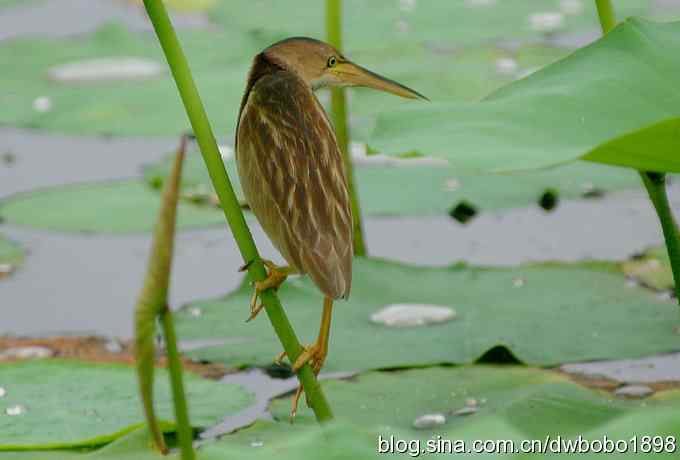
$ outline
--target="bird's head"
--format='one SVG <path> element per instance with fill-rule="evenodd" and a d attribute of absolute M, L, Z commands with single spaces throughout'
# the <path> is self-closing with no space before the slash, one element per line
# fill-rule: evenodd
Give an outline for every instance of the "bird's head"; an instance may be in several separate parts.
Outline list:
<path fill-rule="evenodd" d="M 332 46 L 319 40 L 303 37 L 295 37 L 280 41 L 270 46 L 263 52 L 267 58 L 281 67 L 296 74 L 313 89 L 331 86 L 363 86 L 383 91 L 407 98 L 428 100 L 425 96 L 399 83 L 370 71 L 350 61 Z"/>

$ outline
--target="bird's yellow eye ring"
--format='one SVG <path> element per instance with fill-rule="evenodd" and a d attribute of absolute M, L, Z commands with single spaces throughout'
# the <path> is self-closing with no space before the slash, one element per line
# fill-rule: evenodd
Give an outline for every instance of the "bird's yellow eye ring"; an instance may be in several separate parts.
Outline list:
<path fill-rule="evenodd" d="M 334 56 L 330 56 L 327 62 L 327 67 L 330 68 L 334 67 L 337 63 L 337 58 Z"/>

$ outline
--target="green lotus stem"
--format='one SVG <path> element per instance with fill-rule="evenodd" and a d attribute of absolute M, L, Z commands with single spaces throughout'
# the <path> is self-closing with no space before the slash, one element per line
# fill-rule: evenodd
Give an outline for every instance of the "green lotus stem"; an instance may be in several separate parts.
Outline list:
<path fill-rule="evenodd" d="M 182 165 L 186 149 L 187 137 L 183 136 L 169 179 L 164 185 L 159 216 L 155 227 L 149 263 L 143 287 L 136 306 L 135 315 L 135 358 L 140 394 L 148 427 L 155 445 L 160 452 L 168 453 L 153 405 L 153 393 L 155 350 L 154 341 L 156 320 L 167 308 L 168 289 L 172 263 L 177 206 Z M 191 430 L 186 411 L 177 418 L 180 431 L 187 427 Z M 173 386 L 173 398 L 177 401 L 184 401 L 184 393 L 181 387 Z M 178 357 L 169 357 L 170 366 L 179 366 Z M 167 336 L 168 348 L 177 346 Z M 191 449 L 192 438 L 188 438 L 188 448 Z M 184 422 L 179 422 L 180 417 Z"/>
<path fill-rule="evenodd" d="M 613 6 L 610 0 L 596 0 L 596 4 L 599 18 L 602 30 L 604 34 L 608 33 L 616 24 L 616 21 Z"/>
<path fill-rule="evenodd" d="M 660 221 L 671 265 L 675 286 L 674 292 L 680 305 L 680 236 L 678 233 L 678 228 L 671 210 L 666 190 L 666 173 L 640 172 L 649 196 L 653 204 Z"/>
<path fill-rule="evenodd" d="M 168 16 L 167 11 L 161 0 L 144 0 L 145 7 L 159 40 L 173 76 L 193 129 L 213 185 L 216 191 L 226 218 L 249 272 L 252 279 L 260 281 L 265 279 L 267 274 L 248 227 L 221 158 L 214 136 L 183 51 Z M 262 293 L 261 298 L 267 314 L 278 337 L 291 362 L 295 361 L 303 350 L 276 294 L 271 288 Z M 333 418 L 332 411 L 310 366 L 306 363 L 297 374 L 304 389 L 308 401 L 318 421 L 323 422 Z"/>
<path fill-rule="evenodd" d="M 349 138 L 348 119 L 346 105 L 346 94 L 344 88 L 331 88 L 331 117 L 334 125 L 337 138 L 342 154 L 347 175 L 353 220 L 354 240 L 354 255 L 359 256 L 366 256 L 367 252 L 365 244 L 360 206 L 349 146 Z M 327 41 L 342 53 L 342 0 L 326 0 L 326 19 Z"/>
<path fill-rule="evenodd" d="M 680 236 L 678 233 L 678 228 L 671 210 L 666 190 L 666 175 L 662 173 L 639 171 L 649 197 L 653 204 L 661 225 L 671 265 L 675 287 L 674 291 L 678 302 L 680 304 Z M 596 0 L 597 8 L 601 26 L 604 34 L 608 33 L 616 24 L 615 16 L 612 4 L 610 0 Z"/>
<path fill-rule="evenodd" d="M 181 460 L 195 460 L 196 456 L 193 446 L 193 430 L 189 418 L 189 413 L 185 393 L 182 372 L 182 365 L 177 346 L 177 342 L 172 313 L 166 305 L 160 316 L 164 336 L 165 340 L 171 386 L 181 454 Z"/>

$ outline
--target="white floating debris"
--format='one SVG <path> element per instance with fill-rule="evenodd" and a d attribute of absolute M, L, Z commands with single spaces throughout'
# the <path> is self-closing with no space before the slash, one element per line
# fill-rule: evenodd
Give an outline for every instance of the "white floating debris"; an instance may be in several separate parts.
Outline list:
<path fill-rule="evenodd" d="M 529 22 L 532 29 L 537 32 L 548 33 L 554 32 L 562 27 L 564 18 L 563 14 L 559 12 L 543 12 L 539 13 L 534 13 L 529 16 Z"/>
<path fill-rule="evenodd" d="M 10 264 L 4 263 L 0 265 L 0 277 L 7 275 L 9 275 L 14 270 L 14 266 Z"/>
<path fill-rule="evenodd" d="M 518 288 L 523 287 L 526 283 L 526 279 L 521 277 L 514 277 L 512 281 L 513 287 Z"/>
<path fill-rule="evenodd" d="M 112 353 L 121 353 L 123 350 L 123 346 L 119 340 L 115 338 L 110 338 L 112 339 L 107 340 L 104 346 L 107 352 Z"/>
<path fill-rule="evenodd" d="M 200 308 L 196 307 L 190 307 L 188 311 L 191 316 L 195 317 L 199 317 L 202 315 L 202 311 Z"/>
<path fill-rule="evenodd" d="M 54 355 L 54 351 L 49 348 L 40 346 L 28 346 L 24 347 L 20 347 L 10 348 L 0 352 L 0 360 L 5 359 L 40 359 L 49 358 Z"/>
<path fill-rule="evenodd" d="M 41 96 L 36 98 L 33 102 L 33 108 L 36 112 L 43 113 L 50 111 L 52 107 L 52 103 L 50 98 L 45 96 Z"/>
<path fill-rule="evenodd" d="M 5 409 L 5 414 L 9 416 L 15 416 L 23 414 L 27 411 L 26 410 L 25 406 L 18 404 L 9 407 Z"/>
<path fill-rule="evenodd" d="M 423 304 L 390 304 L 369 316 L 372 322 L 390 327 L 408 327 L 421 326 L 446 322 L 455 318 L 457 314 L 453 308 L 442 306 Z"/>
<path fill-rule="evenodd" d="M 640 385 L 633 384 L 629 385 L 625 385 L 614 391 L 615 395 L 620 396 L 635 398 L 643 398 L 648 396 L 653 393 L 653 389 L 645 385 Z"/>
<path fill-rule="evenodd" d="M 503 75 L 514 75 L 517 73 L 519 66 L 516 60 L 512 58 L 507 57 L 503 57 L 496 60 L 495 64 L 497 73 Z"/>
<path fill-rule="evenodd" d="M 234 157 L 234 150 L 231 146 L 223 145 L 219 145 L 218 148 L 220 154 L 223 160 L 228 160 Z"/>
<path fill-rule="evenodd" d="M 444 414 L 438 413 L 432 414 L 427 414 L 420 416 L 415 419 L 413 423 L 413 427 L 417 429 L 427 429 L 432 428 L 446 424 L 446 418 Z"/>
<path fill-rule="evenodd" d="M 595 188 L 594 184 L 591 182 L 585 182 L 581 184 L 581 189 L 583 193 L 591 193 Z"/>
<path fill-rule="evenodd" d="M 0 387 L 0 398 L 2 398 L 6 396 L 7 392 L 5 389 L 6 388 Z"/>
<path fill-rule="evenodd" d="M 73 62 L 57 66 L 49 69 L 48 74 L 50 79 L 61 82 L 90 82 L 112 80 L 135 80 L 152 78 L 161 75 L 164 71 L 164 67 L 157 62 L 146 59 L 130 57 L 117 57 L 113 58 L 99 58 Z"/>
<path fill-rule="evenodd" d="M 496 0 L 465 0 L 465 5 L 468 7 L 477 7 L 488 6 L 492 6 L 496 4 Z"/>
<path fill-rule="evenodd" d="M 477 412 L 480 409 L 476 406 L 466 406 L 462 408 L 457 410 L 453 413 L 456 416 L 464 416 L 471 415 Z"/>
<path fill-rule="evenodd" d="M 400 19 L 395 22 L 395 26 L 398 32 L 401 33 L 406 33 L 409 31 L 410 27 L 409 23 L 406 20 Z"/>
<path fill-rule="evenodd" d="M 454 191 L 458 190 L 461 186 L 462 185 L 460 181 L 458 179 L 454 178 L 450 178 L 445 181 L 443 188 L 443 190 L 448 191 Z"/>
<path fill-rule="evenodd" d="M 581 14 L 584 10 L 584 6 L 581 0 L 560 0 L 560 8 L 561 12 L 565 15 L 571 15 L 573 16 Z"/>
<path fill-rule="evenodd" d="M 400 9 L 405 12 L 411 12 L 415 10 L 417 1 L 415 0 L 400 0 Z"/>
<path fill-rule="evenodd" d="M 253 440 L 250 444 L 251 447 L 259 448 L 264 446 L 264 442 L 260 440 Z"/>

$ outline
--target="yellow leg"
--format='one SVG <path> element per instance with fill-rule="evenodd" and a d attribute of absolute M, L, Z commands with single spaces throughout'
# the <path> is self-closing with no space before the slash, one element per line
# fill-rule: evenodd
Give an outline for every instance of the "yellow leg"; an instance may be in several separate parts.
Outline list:
<path fill-rule="evenodd" d="M 300 368 L 309 362 L 315 375 L 318 375 L 324 364 L 328 353 L 333 302 L 333 298 L 325 297 L 324 302 L 319 334 L 316 342 L 312 345 L 305 348 L 292 365 L 293 372 L 298 372 Z M 297 410 L 299 399 L 303 391 L 303 388 L 300 384 L 292 400 L 291 419 L 295 417 Z M 285 354 L 279 356 L 282 358 Z"/>
<path fill-rule="evenodd" d="M 249 322 L 255 318 L 263 308 L 263 304 L 258 302 L 261 293 L 266 290 L 272 288 L 276 290 L 287 278 L 291 274 L 297 273 L 297 270 L 290 266 L 279 267 L 269 260 L 262 260 L 267 270 L 267 278 L 262 281 L 258 281 L 254 283 L 254 292 L 250 302 L 250 315 L 246 322 Z M 240 271 L 244 271 L 248 269 L 249 263 L 240 268 Z"/>

